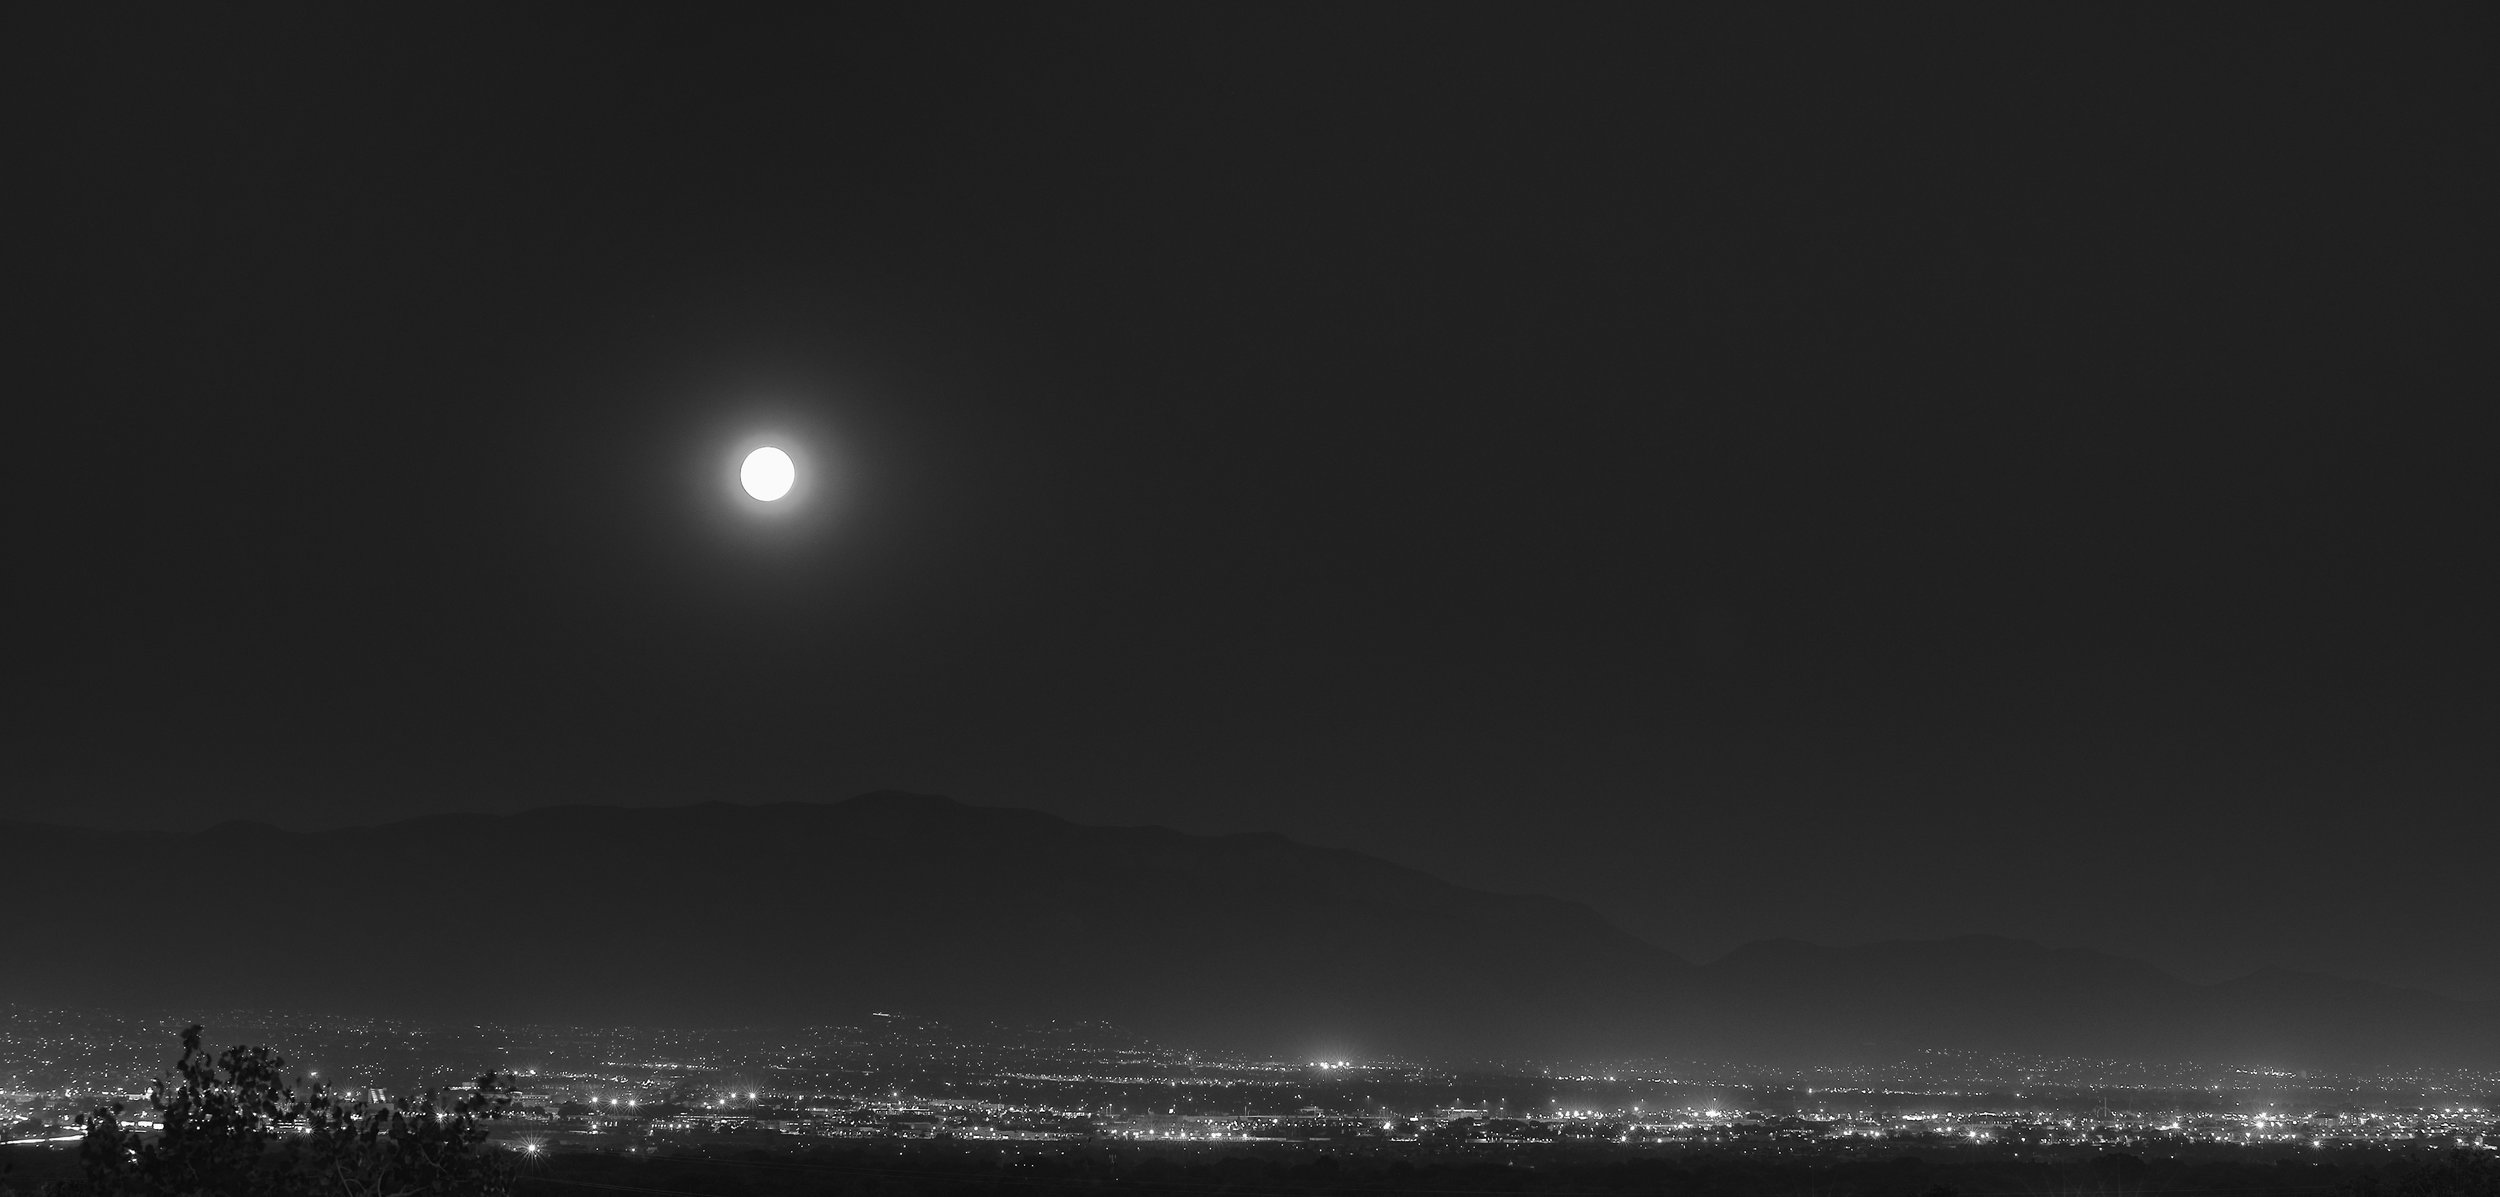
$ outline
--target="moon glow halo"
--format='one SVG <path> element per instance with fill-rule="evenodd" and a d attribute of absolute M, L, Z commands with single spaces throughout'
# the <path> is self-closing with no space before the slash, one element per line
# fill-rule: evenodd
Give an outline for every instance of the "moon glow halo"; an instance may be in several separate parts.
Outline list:
<path fill-rule="evenodd" d="M 740 471 L 741 484 L 749 495 L 760 501 L 769 502 L 780 499 L 789 492 L 795 479 L 795 466 L 788 454 L 779 448 L 767 446 L 754 450 L 745 458 Z"/>

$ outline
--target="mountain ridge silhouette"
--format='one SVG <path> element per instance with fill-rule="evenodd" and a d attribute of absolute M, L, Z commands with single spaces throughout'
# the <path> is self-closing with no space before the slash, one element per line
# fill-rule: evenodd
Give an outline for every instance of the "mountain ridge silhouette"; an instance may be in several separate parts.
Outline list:
<path fill-rule="evenodd" d="M 1794 940 L 1760 940 L 1698 965 L 1623 932 L 1583 903 L 1470 889 L 1396 863 L 1264 832 L 1204 837 L 1163 828 L 1087 826 L 1041 812 L 886 791 L 833 803 L 547 806 L 506 815 L 444 814 L 308 833 L 237 820 L 188 835 L 0 822 L 0 861 L 28 896 L 0 988 L 10 1000 L 275 1005 L 412 1017 L 673 1024 L 828 1022 L 875 1008 L 948 1019 L 1112 1022 L 1167 1042 L 1325 1057 L 1393 1053 L 1465 1058 L 1674 1057 L 1795 1065 L 1850 1062 L 1924 1048 L 2322 1068 L 2461 1065 L 2500 1061 L 2500 1005 L 2279 969 L 2200 986 L 2124 956 L 1984 935 L 1831 947 Z"/>

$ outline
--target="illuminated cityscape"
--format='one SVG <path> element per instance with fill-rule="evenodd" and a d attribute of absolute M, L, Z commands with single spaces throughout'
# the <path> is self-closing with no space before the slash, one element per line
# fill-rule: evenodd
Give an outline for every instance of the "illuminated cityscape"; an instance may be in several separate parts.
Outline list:
<path fill-rule="evenodd" d="M 956 1028 L 898 1015 L 791 1031 L 416 1024 L 229 1011 L 210 1021 L 209 1042 L 269 1042 L 310 1078 L 375 1096 L 462 1085 L 491 1068 L 519 1089 L 497 1139 L 525 1151 L 649 1152 L 713 1143 L 794 1147 L 841 1140 L 1293 1150 L 1418 1155 L 1561 1148 L 1641 1152 L 1898 1152 L 1914 1148 L 2169 1154 L 2219 1146 L 2320 1154 L 2500 1146 L 2500 1074 L 2472 1073 L 2361 1076 L 1927 1051 L 1888 1065 L 1778 1075 L 1733 1064 L 1633 1060 L 1605 1066 L 1404 1061 L 1290 1061 L 1210 1054 L 1143 1042 L 1104 1025 Z M 86 1111 L 118 1099 L 141 1108 L 181 1023 L 8 1007 L 0 1016 L 0 1111 L 12 1144 L 69 1143 Z"/>
<path fill-rule="evenodd" d="M 2495 470 L 2495 4 L 976 4 L 12 5 L 7 595 L 0 712 L 0 1197 L 2411 1197 L 2500 1197 L 2500 470 Z"/>

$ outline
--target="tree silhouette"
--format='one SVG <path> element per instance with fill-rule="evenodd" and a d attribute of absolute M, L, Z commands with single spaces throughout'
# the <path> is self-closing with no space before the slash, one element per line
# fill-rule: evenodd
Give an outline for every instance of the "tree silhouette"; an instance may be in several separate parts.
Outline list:
<path fill-rule="evenodd" d="M 194 1024 L 182 1034 L 183 1054 L 173 1070 L 155 1083 L 148 1099 L 163 1127 L 154 1137 L 125 1123 L 125 1102 L 98 1109 L 88 1119 L 80 1152 L 84 1179 L 62 1190 L 80 1197 L 497 1197 L 510 1193 L 514 1168 L 508 1154 L 488 1148 L 489 1121 L 505 1113 L 512 1093 L 490 1072 L 465 1094 L 430 1091 L 419 1099 L 347 1100 L 323 1084 L 285 1078 L 283 1058 L 266 1047 L 235 1047 L 212 1057 L 200 1048 L 200 1026 Z"/>

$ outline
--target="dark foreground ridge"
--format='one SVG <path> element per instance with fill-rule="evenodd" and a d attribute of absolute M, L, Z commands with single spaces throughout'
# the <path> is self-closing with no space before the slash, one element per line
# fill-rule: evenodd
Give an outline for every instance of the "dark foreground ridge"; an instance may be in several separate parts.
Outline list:
<path fill-rule="evenodd" d="M 1830 1193 L 1940 1197 L 2026 1197 L 2048 1193 L 2299 1194 L 2315 1197 L 2385 1193 L 2445 1197 L 2489 1197 L 2500 1192 L 2500 1171 L 2487 1152 L 2432 1153 L 2396 1160 L 2264 1159 L 2259 1153 L 2223 1151 L 2150 1159 L 2122 1153 L 2049 1160 L 1997 1152 L 1934 1150 L 1883 1156 L 1795 1155 L 1784 1158 L 1708 1153 L 1669 1158 L 1610 1158 L 1602 1151 L 1523 1153 L 1509 1159 L 1365 1159 L 1283 1152 L 1198 1155 L 1148 1150 L 1002 1157 L 992 1152 L 687 1153 L 645 1161 L 585 1153 L 557 1157 L 519 1183 L 518 1194 L 592 1193 L 605 1186 L 634 1186 L 724 1197 L 846 1193 L 1029 1196 L 1038 1193 L 1228 1194 L 1234 1197 L 1325 1197 L 1350 1193 L 1583 1197 L 1646 1194 L 1734 1197 Z"/>
<path fill-rule="evenodd" d="M 307 834 L 233 823 L 193 835 L 113 833 L 37 824 L 0 824 L 3 863 L 32 902 L 0 979 L 0 1000 L 271 1005 L 413 1017 L 690 1025 L 828 1022 L 883 1009 L 965 1021 L 1106 1020 L 1165 1042 L 1320 1056 L 1677 1056 L 1823 1063 L 1920 1047 L 2135 1059 L 2217 1059 L 2283 1067 L 2481 1066 L 2500 1061 L 2500 1006 L 2302 974 L 2262 973 L 2216 986 L 2194 986 L 2137 961 L 1988 937 L 1830 948 L 1789 941 L 1756 944 L 1700 967 L 1643 942 L 1572 902 L 1474 891 L 1376 859 L 1266 835 L 1194 836 L 1159 828 L 1088 827 L 1033 811 L 974 807 L 936 797 L 883 792 L 833 804 L 552 807 L 509 816 L 455 815 Z M 132 947 L 186 943 L 199 967 L 169 975 L 166 952 Z"/>
<path fill-rule="evenodd" d="M 681 1151 L 652 1156 L 580 1151 L 534 1156 L 523 1162 L 510 1192 L 525 1197 L 629 1192 L 705 1197 L 819 1197 L 842 1194 L 906 1197 L 1036 1197 L 1048 1193 L 1229 1195 L 1233 1197 L 1339 1197 L 1351 1193 L 1445 1197 L 1609 1197 L 1626 1194 L 1787 1197 L 1802 1193 L 1864 1194 L 1870 1197 L 2034 1197 L 2041 1194 L 2229 1194 L 2245 1197 L 2489 1197 L 2500 1193 L 2500 1164 L 2483 1149 L 2428 1150 L 2397 1155 L 2322 1155 L 2221 1148 L 2182 1154 L 2085 1153 L 2068 1156 L 1935 1146 L 1878 1153 L 1706 1152 L 1644 1157 L 1600 1149 L 1515 1151 L 1496 1155 L 1365 1157 L 1291 1149 L 1231 1148 L 1219 1153 L 1166 1149 L 1055 1148 L 1021 1151 L 944 1144 L 873 1148 Z M 0 1193 L 38 1194 L 77 1178 L 72 1152 L 0 1148 Z"/>

